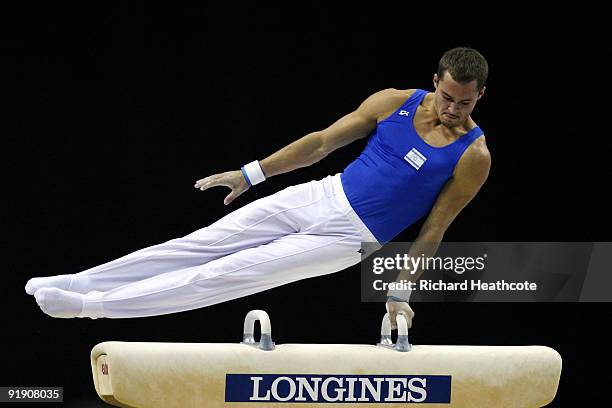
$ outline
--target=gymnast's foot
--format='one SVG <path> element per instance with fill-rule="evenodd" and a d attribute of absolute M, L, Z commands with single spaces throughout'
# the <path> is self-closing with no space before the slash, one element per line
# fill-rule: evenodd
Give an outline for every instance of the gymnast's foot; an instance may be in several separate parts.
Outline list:
<path fill-rule="evenodd" d="M 63 290 L 55 288 L 42 288 L 37 290 L 34 294 L 36 301 L 43 312 L 51 317 L 62 318 L 73 318 L 78 316 L 82 312 L 83 304 L 82 295 L 78 293 Z"/>
<path fill-rule="evenodd" d="M 42 288 L 56 288 L 64 290 L 69 290 L 72 282 L 72 275 L 58 275 L 47 277 L 33 278 L 28 281 L 25 287 L 26 293 L 32 295 L 38 290 Z"/>

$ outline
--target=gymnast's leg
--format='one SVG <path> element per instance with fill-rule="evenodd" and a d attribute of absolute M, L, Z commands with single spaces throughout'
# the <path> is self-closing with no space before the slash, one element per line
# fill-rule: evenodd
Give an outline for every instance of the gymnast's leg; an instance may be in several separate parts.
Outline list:
<path fill-rule="evenodd" d="M 194 266 L 158 275 L 104 292 L 92 292 L 83 295 L 64 292 L 72 296 L 78 296 L 83 305 L 80 311 L 75 310 L 61 309 L 61 305 L 53 310 L 57 317 L 86 317 L 131 318 L 174 313 L 203 307 L 245 296 L 305 278 L 323 275 L 339 271 L 360 262 L 361 235 L 353 228 L 354 233 L 343 235 L 313 235 L 296 233 L 282 237 L 267 244 L 243 250 L 198 266 Z M 64 297 L 60 296 L 55 304 L 65 302 Z"/>
<path fill-rule="evenodd" d="M 42 288 L 55 288 L 83 294 L 93 291 L 106 291 L 162 274 L 198 266 L 235 252 L 267 243 L 282 236 L 298 231 L 300 227 L 293 219 L 292 212 L 310 203 L 314 198 L 305 193 L 305 185 L 289 187 L 270 196 L 254 201 L 231 213 L 209 226 L 196 231 L 184 237 L 175 239 L 139 250 L 112 261 L 75 274 L 30 279 L 26 286 L 26 293 L 31 294 Z"/>
<path fill-rule="evenodd" d="M 113 318 L 138 317 L 173 313 L 203 307 L 258 292 L 301 279 L 336 272 L 359 262 L 361 258 L 360 252 L 363 233 L 352 217 L 353 213 L 339 185 L 339 179 L 329 177 L 323 180 L 289 188 L 287 202 L 294 195 L 307 204 L 289 207 L 285 212 L 288 217 L 287 225 L 294 227 L 294 231 L 260 245 L 249 245 L 240 250 L 195 266 L 191 265 L 153 276 L 104 291 L 91 291 L 85 294 L 70 292 L 55 288 L 43 288 L 38 290 L 35 295 L 44 312 L 54 317 L 109 317 Z"/>

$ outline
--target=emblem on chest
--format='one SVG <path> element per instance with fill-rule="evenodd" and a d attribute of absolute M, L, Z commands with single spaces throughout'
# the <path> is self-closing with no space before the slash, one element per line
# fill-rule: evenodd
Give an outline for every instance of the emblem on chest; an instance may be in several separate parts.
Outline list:
<path fill-rule="evenodd" d="M 411 165 L 417 170 L 419 170 L 422 165 L 424 164 L 427 159 L 424 155 L 415 148 L 413 148 L 405 155 L 404 160 L 406 161 Z"/>

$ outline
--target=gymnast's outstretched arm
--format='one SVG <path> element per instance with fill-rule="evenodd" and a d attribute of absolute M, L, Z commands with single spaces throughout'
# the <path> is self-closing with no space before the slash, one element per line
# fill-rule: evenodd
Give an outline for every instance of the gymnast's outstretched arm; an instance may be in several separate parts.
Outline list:
<path fill-rule="evenodd" d="M 457 164 L 453 176 L 447 183 L 438 197 L 430 213 L 422 227 L 409 252 L 408 257 L 434 256 L 448 227 L 460 212 L 476 195 L 488 177 L 491 163 L 491 157 L 486 145 L 484 135 L 474 142 L 465 152 Z M 389 313 L 392 328 L 396 327 L 395 317 L 401 312 L 406 315 L 409 328 L 414 313 L 407 302 L 397 302 L 392 299 L 387 302 L 387 309 Z M 409 281 L 416 282 L 424 271 L 420 269 L 412 271 L 402 270 L 395 281 Z M 408 295 L 401 293 L 403 291 L 389 291 L 388 295 L 392 298 L 401 298 L 406 299 Z"/>
<path fill-rule="evenodd" d="M 309 166 L 321 160 L 333 151 L 354 141 L 368 136 L 376 127 L 379 119 L 385 114 L 394 111 L 400 101 L 405 99 L 405 91 L 399 91 L 395 89 L 386 89 L 373 94 L 363 101 L 357 109 L 341 118 L 324 130 L 312 132 L 277 151 L 260 162 L 261 169 L 266 177 L 270 177 L 297 169 Z M 203 191 L 213 186 L 225 186 L 231 188 L 231 193 L 223 199 L 226 206 L 248 189 L 249 185 L 240 170 L 235 170 L 209 176 L 196 181 L 194 187 Z"/>

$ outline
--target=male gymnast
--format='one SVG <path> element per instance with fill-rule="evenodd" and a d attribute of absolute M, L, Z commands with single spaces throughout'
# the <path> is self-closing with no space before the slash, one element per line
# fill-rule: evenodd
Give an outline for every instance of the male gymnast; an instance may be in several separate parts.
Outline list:
<path fill-rule="evenodd" d="M 421 218 L 427 217 L 408 255 L 435 252 L 451 222 L 475 196 L 487 178 L 491 161 L 483 132 L 469 116 L 484 93 L 489 68 L 485 58 L 473 48 L 459 47 L 445 52 L 433 77 L 435 91 L 386 89 L 372 94 L 360 106 L 325 129 L 308 134 L 261 161 L 254 161 L 236 170 L 210 176 L 197 181 L 194 187 L 203 191 L 214 186 L 227 186 L 232 190 L 223 202 L 227 205 L 251 187 L 270 177 L 314 164 L 335 150 L 359 139 L 370 136 L 364 151 L 339 174 L 293 186 L 239 208 L 210 225 L 185 236 L 139 250 L 107 263 L 73 274 L 29 279 L 25 292 L 34 295 L 42 311 L 52 317 L 127 318 L 166 314 L 199 308 L 252 294 L 302 279 L 336 272 L 361 262 L 361 242 L 384 244 Z M 410 328 L 414 314 L 408 303 L 410 291 L 389 291 L 386 306 L 394 328 L 397 313 L 405 314 Z M 406 270 L 397 279 L 411 279 Z"/>

